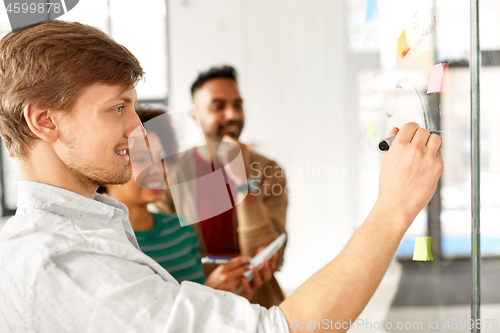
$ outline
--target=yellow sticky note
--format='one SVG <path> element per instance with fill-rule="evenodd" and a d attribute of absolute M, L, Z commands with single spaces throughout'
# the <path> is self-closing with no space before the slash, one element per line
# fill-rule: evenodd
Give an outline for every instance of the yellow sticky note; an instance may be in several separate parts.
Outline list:
<path fill-rule="evenodd" d="M 397 41 L 398 45 L 397 59 L 400 55 L 403 58 L 408 53 L 409 49 L 407 45 L 406 32 L 404 29 Z"/>
<path fill-rule="evenodd" d="M 415 244 L 413 258 L 414 261 L 433 261 L 432 251 L 431 250 L 431 237 L 416 237 L 415 240 Z"/>
<path fill-rule="evenodd" d="M 370 138 L 376 137 L 376 121 L 371 121 L 369 127 L 367 137 Z"/>

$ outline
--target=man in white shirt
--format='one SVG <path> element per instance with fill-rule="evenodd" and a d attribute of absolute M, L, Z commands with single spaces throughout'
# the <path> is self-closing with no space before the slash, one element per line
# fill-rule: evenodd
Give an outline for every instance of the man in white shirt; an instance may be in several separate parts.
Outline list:
<path fill-rule="evenodd" d="M 140 251 L 129 222 L 127 208 L 118 201 L 95 194 L 99 185 L 125 183 L 131 175 L 128 165 L 128 138 L 140 122 L 134 110 L 137 98 L 134 86 L 144 74 L 135 56 L 98 30 L 75 22 L 52 21 L 7 34 L 0 43 L 0 132 L 10 154 L 17 159 L 21 174 L 17 213 L 6 224 L 0 235 L 0 332 L 139 332 L 284 332 L 299 330 L 303 322 L 320 322 L 333 330 L 355 319 L 369 300 L 380 281 L 403 235 L 417 214 L 431 199 L 442 171 L 442 163 L 438 151 L 442 139 L 412 122 L 390 132 L 397 136 L 390 150 L 383 158 L 378 200 L 370 214 L 339 256 L 307 281 L 279 306 L 268 310 L 235 295 L 188 282 L 179 285 L 164 269 Z"/>

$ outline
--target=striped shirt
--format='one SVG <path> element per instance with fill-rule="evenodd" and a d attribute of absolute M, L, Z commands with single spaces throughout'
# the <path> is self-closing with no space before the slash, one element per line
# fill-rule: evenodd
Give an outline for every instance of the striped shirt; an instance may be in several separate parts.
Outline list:
<path fill-rule="evenodd" d="M 203 284 L 206 278 L 201 263 L 201 253 L 197 237 L 192 226 L 188 225 L 181 227 L 178 216 L 173 214 L 153 213 L 155 226 L 148 231 L 134 231 L 141 250 L 147 255 L 152 258 L 170 273 L 179 283 L 183 281 L 191 281 Z"/>

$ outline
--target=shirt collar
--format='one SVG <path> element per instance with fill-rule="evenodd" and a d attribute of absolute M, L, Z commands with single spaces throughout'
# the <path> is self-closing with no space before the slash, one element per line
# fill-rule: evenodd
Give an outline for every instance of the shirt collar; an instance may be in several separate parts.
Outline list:
<path fill-rule="evenodd" d="M 72 219 L 76 218 L 81 219 L 95 219 L 108 221 L 115 216 L 123 216 L 125 219 L 128 215 L 128 210 L 126 206 L 115 199 L 96 193 L 95 198 L 91 199 L 71 191 L 50 185 L 31 181 L 18 181 L 18 200 L 17 204 L 19 208 L 36 208 L 41 209 Z"/>

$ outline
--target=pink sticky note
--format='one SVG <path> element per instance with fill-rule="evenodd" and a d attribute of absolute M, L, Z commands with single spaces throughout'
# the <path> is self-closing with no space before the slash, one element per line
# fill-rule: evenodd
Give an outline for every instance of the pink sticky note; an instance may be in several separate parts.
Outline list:
<path fill-rule="evenodd" d="M 440 93 L 442 89 L 444 70 L 450 64 L 446 63 L 440 63 L 430 68 L 430 75 L 428 87 L 427 92 L 427 94 L 432 93 Z"/>

